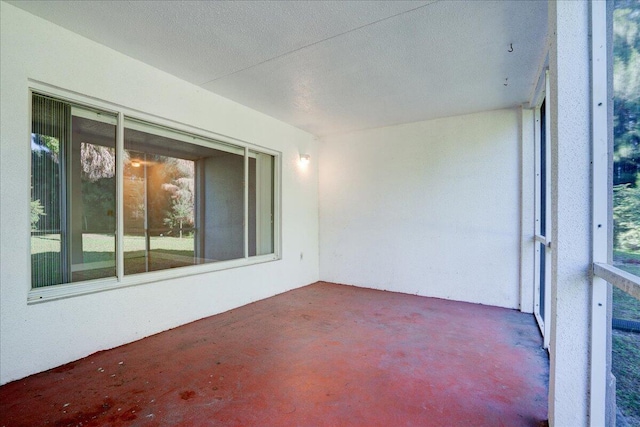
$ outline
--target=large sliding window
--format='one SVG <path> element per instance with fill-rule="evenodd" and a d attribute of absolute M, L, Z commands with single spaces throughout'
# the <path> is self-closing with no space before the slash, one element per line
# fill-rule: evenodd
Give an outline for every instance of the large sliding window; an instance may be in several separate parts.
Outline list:
<path fill-rule="evenodd" d="M 32 288 L 100 279 L 117 282 L 129 276 L 136 277 L 148 272 L 244 259 L 248 261 L 266 255 L 276 255 L 276 155 L 255 149 L 213 139 L 123 116 L 120 149 L 118 145 L 118 114 L 86 107 L 34 93 L 32 97 L 31 228 Z"/>

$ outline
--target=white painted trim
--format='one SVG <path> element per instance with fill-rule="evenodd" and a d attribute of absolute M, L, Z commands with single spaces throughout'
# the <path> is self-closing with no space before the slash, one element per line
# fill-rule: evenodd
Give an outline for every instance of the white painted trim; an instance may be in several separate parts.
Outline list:
<path fill-rule="evenodd" d="M 263 164 L 261 160 L 262 156 L 256 156 L 255 167 L 255 201 L 254 205 L 256 222 L 255 220 L 255 253 L 259 255 L 261 251 L 260 249 L 263 243 L 263 238 L 264 228 L 262 218 L 262 203 L 261 203 L 264 191 L 263 187 L 264 183 L 262 178 L 263 170 Z"/>
<path fill-rule="evenodd" d="M 545 224 L 546 226 L 545 235 L 547 242 L 545 245 L 545 258 L 546 262 L 545 277 L 545 313 L 548 319 L 552 316 L 551 309 L 551 285 L 552 277 L 551 272 L 552 266 L 550 261 L 553 255 L 553 251 L 551 239 L 552 229 L 552 204 L 551 185 L 552 187 L 551 166 L 551 102 L 545 102 L 545 121 L 546 173 L 546 203 L 546 219 Z M 551 322 L 546 321 L 545 324 L 543 343 L 545 349 L 549 349 L 550 345 L 551 331 Z M 545 79 L 545 99 L 549 98 L 551 93 L 551 85 L 548 68 L 544 71 Z"/>
<path fill-rule="evenodd" d="M 635 298 L 640 300 L 640 277 L 625 271 L 606 263 L 593 263 L 593 275 L 600 278 L 622 290 Z"/>
<path fill-rule="evenodd" d="M 535 286 L 534 275 L 535 251 L 530 239 L 534 232 L 535 218 L 534 210 L 535 198 L 534 192 L 535 170 L 535 154 L 535 109 L 520 107 L 520 118 L 520 215 L 520 300 L 519 307 L 522 312 L 534 313 L 534 292 Z"/>
<path fill-rule="evenodd" d="M 240 258 L 236 260 L 224 261 L 151 272 L 130 275 L 124 276 L 120 281 L 114 278 L 70 283 L 31 289 L 28 294 L 28 304 L 38 303 L 83 295 L 115 289 L 156 282 L 235 268 L 279 260 L 280 257 L 274 254 L 247 258 Z"/>
<path fill-rule="evenodd" d="M 116 275 L 119 281 L 124 277 L 124 160 L 124 114 L 120 111 L 117 116 L 116 141 L 116 208 L 117 212 L 116 225 Z"/>
<path fill-rule="evenodd" d="M 243 250 L 244 258 L 249 258 L 249 151 L 248 147 L 244 147 L 244 158 L 243 163 L 244 167 L 243 184 L 243 237 L 244 241 L 243 246 Z"/>
<path fill-rule="evenodd" d="M 545 308 L 545 313 L 548 319 L 552 316 L 551 309 L 551 263 L 552 251 L 548 245 L 545 248 L 545 261 L 546 259 L 545 268 L 545 302 L 544 300 Z M 551 321 L 546 321 L 544 325 L 543 347 L 549 351 L 550 346 L 551 332 Z"/>
<path fill-rule="evenodd" d="M 122 112 L 128 118 L 134 119 L 162 127 L 167 127 L 199 137 L 208 140 L 212 140 L 244 147 L 275 156 L 281 156 L 281 152 L 260 145 L 181 122 L 145 112 L 119 104 L 93 97 L 88 96 L 36 80 L 30 79 L 28 82 L 30 90 L 45 95 L 51 96 L 64 101 L 86 107 L 90 109 L 98 109 L 115 114 Z"/>
<path fill-rule="evenodd" d="M 538 69 L 538 75 L 539 77 L 535 85 L 529 98 L 528 104 L 529 108 L 539 108 L 545 98 L 547 72 L 549 65 L 549 48 L 548 43 L 545 50 L 544 59 Z"/>
<path fill-rule="evenodd" d="M 28 160 L 27 170 L 30 175 L 28 179 L 29 185 L 29 191 L 25 198 L 26 203 L 25 208 L 25 212 L 31 212 L 31 177 L 30 177 L 33 166 L 31 148 L 30 144 L 24 144 L 25 156 Z M 31 141 L 33 126 L 32 122 L 33 108 L 33 94 L 31 90 L 27 90 L 28 104 L 28 111 L 30 115 L 24 141 Z M 25 259 L 31 259 L 31 248 L 32 242 L 30 237 L 29 240 L 29 245 L 26 246 L 26 252 L 24 253 Z M 24 235 L 29 237 L 32 233 L 30 221 L 26 223 L 28 228 L 24 229 Z M 32 262 L 28 262 L 28 266 L 27 277 L 32 278 L 33 277 Z M 31 279 L 28 282 L 27 293 L 31 288 Z"/>
<path fill-rule="evenodd" d="M 550 247 L 551 243 L 551 240 L 548 238 L 537 234 L 533 237 L 536 242 L 544 244 L 546 246 Z"/>
<path fill-rule="evenodd" d="M 546 150 L 545 154 L 546 156 L 546 195 L 546 217 L 544 234 L 549 240 L 552 228 L 551 219 L 552 212 L 551 205 L 551 137 L 551 102 L 545 102 L 545 144 Z M 549 73 L 548 68 L 545 72 L 545 79 L 546 83 L 545 96 L 547 96 L 551 93 Z"/>
<path fill-rule="evenodd" d="M 274 187 L 273 191 L 274 195 L 274 222 L 273 220 L 274 233 L 273 237 L 274 241 L 274 252 L 278 257 L 279 260 L 282 256 L 282 235 L 281 237 L 282 224 L 282 155 L 274 156 Z"/>
<path fill-rule="evenodd" d="M 608 90 L 607 19 L 606 2 L 591 1 L 591 91 L 592 175 L 592 258 L 594 263 L 608 263 L 608 243 L 610 238 L 608 225 L 609 203 L 609 184 L 608 175 L 609 171 L 608 108 Z M 591 337 L 590 389 L 589 422 L 592 427 L 605 425 L 607 418 L 607 381 L 609 374 L 609 368 L 607 362 L 608 351 L 607 344 L 609 331 L 607 314 L 608 300 L 608 284 L 604 278 L 595 276 L 592 278 Z"/>
<path fill-rule="evenodd" d="M 211 138 L 207 138 L 184 131 L 176 131 L 171 127 L 161 126 L 149 121 L 140 119 L 129 115 L 125 115 L 125 128 L 163 137 L 166 138 L 204 147 L 212 148 L 221 151 L 238 155 L 245 155 L 244 147 L 239 146 L 235 144 L 220 142 Z"/>
<path fill-rule="evenodd" d="M 543 347 L 548 350 L 550 341 L 550 324 L 549 319 L 551 307 L 550 298 L 551 267 L 550 262 L 552 253 L 550 233 L 551 229 L 551 209 L 550 142 L 550 103 L 545 101 L 545 111 L 541 112 L 542 102 L 550 96 L 550 84 L 548 68 L 541 72 L 537 92 L 531 102 L 535 102 L 534 124 L 535 168 L 535 201 L 534 205 L 535 231 L 533 242 L 534 248 L 534 315 L 543 336 Z M 541 154 L 541 134 L 540 129 L 541 117 L 545 114 L 545 132 L 546 188 L 541 188 L 542 161 Z M 545 301 L 540 301 L 540 274 L 541 252 L 540 243 L 544 245 L 545 269 L 544 273 Z M 540 213 L 542 196 L 545 192 L 546 208 L 545 217 L 545 230 L 541 230 L 541 217 Z M 540 304 L 544 304 L 545 319 L 541 317 Z M 544 63 L 548 63 L 548 56 Z"/>
<path fill-rule="evenodd" d="M 541 160 L 540 156 L 541 136 L 540 132 L 541 112 L 539 107 L 536 107 L 535 112 L 535 123 L 534 127 L 535 141 L 534 140 L 535 148 L 535 189 L 534 187 L 535 195 L 535 201 L 534 205 L 535 215 L 534 214 L 535 220 L 534 234 L 537 236 L 541 235 L 540 211 L 541 195 L 540 181 L 541 169 Z"/>
<path fill-rule="evenodd" d="M 117 116 L 112 114 L 106 115 L 99 112 L 94 109 L 90 109 L 83 107 L 79 107 L 72 104 L 71 111 L 71 115 L 74 116 L 79 117 L 112 125 L 117 125 Z"/>
<path fill-rule="evenodd" d="M 540 107 L 538 104 L 534 111 L 534 239 L 532 243 L 534 247 L 534 315 L 541 332 L 544 337 L 545 331 L 544 320 L 541 315 L 540 310 L 540 249 L 537 242 L 540 237 L 540 201 L 541 195 L 540 180 L 541 168 L 540 147 L 541 141 L 540 126 L 541 116 Z"/>
<path fill-rule="evenodd" d="M 540 312 L 540 250 L 539 245 L 535 245 L 534 252 L 535 259 L 534 266 L 534 316 L 544 340 L 544 335 L 545 327 L 544 320 Z M 547 348 L 543 343 L 543 347 Z"/>

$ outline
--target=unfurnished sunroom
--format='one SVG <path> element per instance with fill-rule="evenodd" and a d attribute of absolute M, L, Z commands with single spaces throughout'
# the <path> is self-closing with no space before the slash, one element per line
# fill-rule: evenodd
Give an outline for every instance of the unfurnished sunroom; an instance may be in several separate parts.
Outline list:
<path fill-rule="evenodd" d="M 13 381 L 201 319 L 233 310 L 253 317 L 250 303 L 289 294 L 311 301 L 333 285 L 308 285 L 321 281 L 388 291 L 397 311 L 406 305 L 449 302 L 449 316 L 462 306 L 488 321 L 496 310 L 524 316 L 541 330 L 540 347 L 549 348 L 548 418 L 551 425 L 603 425 L 613 420 L 611 361 L 611 283 L 637 297 L 638 277 L 613 265 L 612 184 L 630 189 L 637 185 L 610 178 L 613 148 L 613 3 L 594 1 L 440 1 L 384 2 L 1 2 L 1 164 L 0 374 L 4 390 Z M 347 301 L 357 301 L 349 289 L 337 292 Z M 352 321 L 346 308 L 332 316 Z M 418 304 L 397 293 L 417 295 Z M 400 363 L 388 353 L 388 367 Z"/>

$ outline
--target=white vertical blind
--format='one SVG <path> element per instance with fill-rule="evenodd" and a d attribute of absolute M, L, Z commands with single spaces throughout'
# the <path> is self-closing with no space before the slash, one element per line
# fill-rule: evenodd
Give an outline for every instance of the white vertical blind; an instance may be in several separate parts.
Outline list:
<path fill-rule="evenodd" d="M 47 97 L 34 94 L 32 101 L 31 168 L 31 245 L 32 267 L 32 287 L 39 287 L 62 283 L 64 274 L 64 210 L 61 184 L 64 180 L 62 162 L 65 154 L 64 149 L 68 136 L 70 110 L 67 104 Z"/>

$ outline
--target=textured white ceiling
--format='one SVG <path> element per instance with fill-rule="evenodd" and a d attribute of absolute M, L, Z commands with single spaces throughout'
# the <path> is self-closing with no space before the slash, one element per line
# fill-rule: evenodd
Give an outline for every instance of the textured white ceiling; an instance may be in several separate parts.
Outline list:
<path fill-rule="evenodd" d="M 545 49 L 547 1 L 432 1 L 300 1 L 294 2 L 246 1 L 224 2 L 202 1 L 9 1 L 14 5 L 77 33 L 216 93 L 320 136 L 433 118 L 515 106 L 528 100 Z"/>

